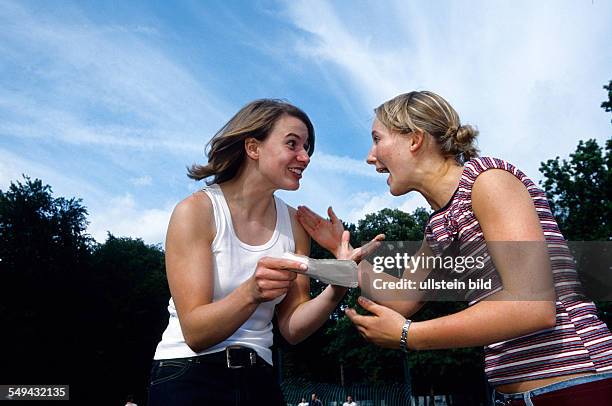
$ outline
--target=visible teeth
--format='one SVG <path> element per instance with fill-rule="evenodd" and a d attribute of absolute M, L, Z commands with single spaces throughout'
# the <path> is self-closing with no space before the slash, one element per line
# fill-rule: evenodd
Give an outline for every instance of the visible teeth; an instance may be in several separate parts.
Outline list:
<path fill-rule="evenodd" d="M 301 175 L 303 171 L 303 169 L 295 168 L 289 168 L 289 172 L 290 171 L 299 175 Z"/>
<path fill-rule="evenodd" d="M 377 172 L 382 173 L 389 173 L 388 169 L 384 168 L 379 168 L 378 167 Z"/>

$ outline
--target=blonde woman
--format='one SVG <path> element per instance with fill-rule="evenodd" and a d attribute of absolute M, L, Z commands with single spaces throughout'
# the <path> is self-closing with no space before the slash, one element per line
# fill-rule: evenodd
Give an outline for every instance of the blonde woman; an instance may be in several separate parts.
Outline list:
<path fill-rule="evenodd" d="M 295 210 L 273 194 L 277 190 L 297 190 L 314 150 L 315 134 L 310 118 L 298 108 L 282 101 L 263 99 L 249 103 L 231 118 L 210 141 L 207 165 L 193 165 L 189 170 L 189 177 L 199 180 L 211 178 L 207 186 L 183 200 L 175 208 L 169 224 L 166 243 L 166 267 L 171 296 L 169 307 L 169 323 L 155 352 L 149 391 L 149 405 L 284 405 L 283 397 L 272 373 L 272 317 L 276 314 L 280 332 L 289 343 L 296 343 L 306 338 L 323 324 L 346 292 L 345 288 L 330 285 L 318 296 L 310 301 L 309 278 L 289 270 L 305 270 L 301 263 L 277 258 L 288 251 L 308 256 L 310 240 L 294 216 Z"/>
<path fill-rule="evenodd" d="M 398 197 L 414 190 L 422 194 L 434 210 L 425 229 L 425 239 L 421 252 L 440 256 L 451 244 L 507 242 L 506 249 L 491 249 L 491 265 L 503 281 L 503 287 L 475 299 L 466 310 L 445 317 L 413 323 L 408 318 L 424 304 L 418 300 L 390 302 L 385 306 L 362 297 L 359 302 L 371 315 L 360 315 L 350 308 L 345 312 L 361 334 L 368 340 L 380 346 L 411 351 L 477 346 L 485 347 L 485 372 L 495 391 L 495 404 L 530 405 L 605 405 L 612 398 L 612 337 L 606 325 L 599 320 L 594 304 L 581 298 L 579 283 L 568 251 L 549 257 L 548 250 L 515 250 L 512 244 L 551 245 L 563 246 L 565 241 L 552 215 L 544 193 L 519 169 L 501 159 L 480 157 L 474 143 L 478 133 L 473 127 L 461 124 L 458 114 L 444 98 L 430 91 L 415 91 L 397 96 L 376 108 L 372 131 L 372 146 L 366 159 L 378 172 L 388 174 L 387 183 L 391 194 Z M 306 208 L 300 207 L 297 216 L 311 236 L 323 246 L 338 256 L 342 226 L 335 216 L 328 222 Z M 552 281 L 550 300 L 528 300 L 521 289 L 531 282 L 525 269 L 530 265 L 543 279 Z"/>

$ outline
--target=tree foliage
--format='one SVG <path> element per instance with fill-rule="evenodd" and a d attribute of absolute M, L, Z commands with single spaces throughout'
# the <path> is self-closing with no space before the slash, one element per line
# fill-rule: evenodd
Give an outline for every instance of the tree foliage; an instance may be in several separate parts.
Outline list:
<path fill-rule="evenodd" d="M 146 246 L 141 240 L 109 236 L 105 244 L 98 244 L 86 233 L 87 211 L 79 199 L 54 198 L 51 187 L 25 176 L 23 181 L 13 182 L 6 191 L 0 191 L 0 293 L 3 299 L 0 308 L 0 316 L 3 321 L 1 383 L 71 383 L 71 399 L 89 399 L 101 403 L 117 404 L 131 391 L 143 400 L 153 351 L 167 319 L 165 308 L 169 295 L 165 278 L 162 251 L 157 247 Z"/>
<path fill-rule="evenodd" d="M 585 142 L 580 141 L 575 152 L 571 154 L 568 160 L 557 157 L 541 164 L 540 170 L 545 177 L 542 185 L 547 195 L 552 211 L 556 218 L 560 228 L 566 238 L 573 241 L 594 240 L 609 240 L 612 235 L 612 198 L 612 138 L 607 140 L 605 147 L 605 151 L 592 139 Z"/>
<path fill-rule="evenodd" d="M 602 102 L 601 107 L 607 112 L 612 112 L 612 79 L 608 84 L 603 86 L 604 89 L 607 90 L 607 94 L 608 98 L 607 100 Z M 612 123 L 612 118 L 611 121 Z"/>

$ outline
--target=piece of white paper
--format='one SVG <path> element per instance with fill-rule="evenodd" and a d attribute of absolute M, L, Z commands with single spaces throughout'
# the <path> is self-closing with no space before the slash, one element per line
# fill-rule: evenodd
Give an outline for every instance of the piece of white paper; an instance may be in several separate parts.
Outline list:
<path fill-rule="evenodd" d="M 358 276 L 357 265 L 355 261 L 349 260 L 321 259 L 313 259 L 308 257 L 287 252 L 283 254 L 282 258 L 293 260 L 306 264 L 308 266 L 308 270 L 304 272 L 300 272 L 312 278 L 328 284 L 353 288 L 358 287 Z"/>

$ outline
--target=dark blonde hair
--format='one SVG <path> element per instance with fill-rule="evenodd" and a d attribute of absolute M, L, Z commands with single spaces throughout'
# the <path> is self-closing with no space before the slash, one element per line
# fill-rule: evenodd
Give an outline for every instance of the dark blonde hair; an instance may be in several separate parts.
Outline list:
<path fill-rule="evenodd" d="M 311 156 L 314 151 L 315 139 L 314 128 L 307 114 L 300 109 L 284 101 L 275 99 L 260 99 L 251 102 L 242 108 L 217 132 L 207 145 L 207 153 L 208 163 L 204 165 L 193 164 L 188 170 L 188 176 L 193 179 L 200 180 L 213 176 L 212 180 L 206 182 L 208 184 L 225 182 L 235 177 L 246 158 L 244 142 L 247 138 L 254 138 L 261 141 L 266 139 L 277 120 L 284 115 L 295 117 L 304 123 L 308 131 L 308 155 Z"/>
<path fill-rule="evenodd" d="M 402 134 L 406 134 L 416 130 L 420 130 L 429 134 L 436 140 L 442 153 L 446 156 L 452 156 L 461 164 L 473 158 L 478 157 L 479 151 L 476 147 L 475 140 L 479 131 L 470 125 L 461 125 L 458 114 L 444 98 L 431 91 L 414 91 L 399 95 L 374 109 L 377 119 L 388 129 Z"/>

